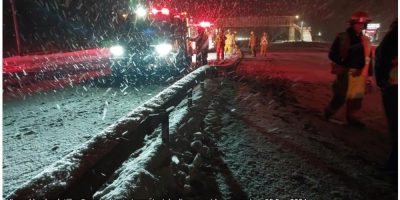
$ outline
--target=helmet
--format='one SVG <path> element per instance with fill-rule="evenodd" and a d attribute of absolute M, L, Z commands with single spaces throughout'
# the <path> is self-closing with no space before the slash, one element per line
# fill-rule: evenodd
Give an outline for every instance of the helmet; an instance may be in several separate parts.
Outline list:
<path fill-rule="evenodd" d="M 371 19 L 367 13 L 362 11 L 358 11 L 353 13 L 350 20 L 348 21 L 351 23 L 368 23 L 372 20 Z"/>

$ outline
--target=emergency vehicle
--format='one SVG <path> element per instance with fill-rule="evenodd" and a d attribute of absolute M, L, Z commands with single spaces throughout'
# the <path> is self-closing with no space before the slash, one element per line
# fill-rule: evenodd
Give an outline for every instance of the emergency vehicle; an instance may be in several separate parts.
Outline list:
<path fill-rule="evenodd" d="M 112 76 L 105 78 L 112 83 L 125 83 L 146 82 L 170 80 L 184 73 L 188 64 L 188 53 L 186 45 L 186 40 L 187 28 L 185 18 L 178 13 L 172 13 L 168 8 L 155 6 L 147 8 L 139 4 L 135 10 L 135 15 L 129 16 L 116 28 L 120 31 L 115 36 L 116 38 L 109 43 L 111 55 L 111 66 Z"/>
<path fill-rule="evenodd" d="M 133 5 L 128 1 L 115 7 L 112 1 L 108 9 L 105 2 L 89 1 L 80 2 L 67 1 L 72 5 L 64 5 L 68 2 L 63 1 L 45 2 L 38 3 L 22 0 L 6 1 L 5 10 L 9 13 L 4 20 L 7 25 L 3 25 L 5 34 L 14 36 L 16 47 L 10 48 L 6 45 L 3 54 L 3 94 L 14 96 L 61 87 L 90 80 L 103 85 L 138 84 L 152 82 L 169 81 L 185 73 L 188 62 L 186 39 L 187 30 L 185 18 L 171 11 L 166 7 L 159 7 L 148 4 L 139 4 Z M 93 3 L 107 10 L 100 14 L 101 10 L 91 9 L 92 15 L 83 9 L 90 9 Z M 46 20 L 35 19 L 34 24 L 30 21 L 32 16 L 41 17 L 52 16 L 56 19 Z M 10 16 L 18 9 L 28 16 Z M 26 27 L 39 29 L 38 33 L 30 34 Z M 61 24 L 65 26 L 58 29 L 51 29 L 54 24 Z M 76 7 L 81 7 L 81 11 L 74 13 Z M 24 46 L 29 40 L 32 44 Z M 36 42 L 35 37 L 41 37 Z M 41 13 L 44 9 L 47 13 Z"/>

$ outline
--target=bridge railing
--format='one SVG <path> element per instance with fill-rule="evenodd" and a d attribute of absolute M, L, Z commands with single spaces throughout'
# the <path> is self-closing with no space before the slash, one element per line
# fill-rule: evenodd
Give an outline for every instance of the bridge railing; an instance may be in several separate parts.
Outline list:
<path fill-rule="evenodd" d="M 248 17 L 244 17 L 226 18 L 222 18 L 216 23 L 224 27 L 235 28 L 257 27 L 262 27 L 273 26 L 278 27 L 282 26 L 286 27 L 291 26 L 293 25 L 295 21 L 295 17 L 293 16 L 261 16 L 255 17 L 252 16 Z"/>

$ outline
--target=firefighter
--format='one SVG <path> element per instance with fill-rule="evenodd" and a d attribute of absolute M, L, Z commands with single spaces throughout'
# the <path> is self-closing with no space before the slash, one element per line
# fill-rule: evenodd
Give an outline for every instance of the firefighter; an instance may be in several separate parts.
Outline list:
<path fill-rule="evenodd" d="M 208 34 L 205 28 L 201 27 L 199 27 L 198 30 L 198 35 L 195 40 L 196 40 L 197 51 L 200 55 L 197 58 L 199 59 L 197 63 L 198 63 L 201 65 L 205 65 L 209 62 L 207 62 L 209 43 Z"/>
<path fill-rule="evenodd" d="M 327 120 L 338 111 L 341 106 L 346 102 L 347 106 L 346 113 L 346 118 L 349 125 L 361 128 L 365 126 L 358 118 L 356 115 L 360 110 L 365 91 L 366 80 L 371 73 L 370 66 L 370 46 L 368 37 L 363 35 L 363 31 L 371 20 L 366 12 L 359 11 L 354 13 L 349 21 L 350 25 L 346 31 L 338 34 L 331 47 L 329 54 L 329 58 L 332 62 L 331 65 L 332 67 L 331 72 L 337 76 L 332 85 L 333 97 L 324 111 L 324 118 Z"/>
<path fill-rule="evenodd" d="M 232 41 L 234 36 L 230 31 L 231 30 L 227 30 L 227 34 L 224 36 L 226 37 L 224 51 L 227 54 L 232 54 L 233 46 L 231 45 L 233 45 Z"/>
<path fill-rule="evenodd" d="M 263 36 L 261 38 L 261 43 L 260 41 L 261 49 L 261 54 L 262 56 L 266 56 L 267 52 L 268 38 L 268 36 L 266 32 L 263 32 Z"/>
<path fill-rule="evenodd" d="M 235 31 L 233 31 L 232 36 L 231 43 L 232 43 L 231 47 L 232 45 L 232 54 L 236 54 L 237 52 L 236 38 L 237 32 Z"/>
<path fill-rule="evenodd" d="M 251 50 L 251 52 L 254 58 L 255 56 L 256 58 L 256 44 L 257 40 L 255 35 L 253 31 L 251 31 L 250 34 L 249 42 L 249 46 Z"/>
<path fill-rule="evenodd" d="M 384 108 L 388 123 L 390 133 L 392 141 L 392 149 L 387 165 L 389 170 L 397 173 L 398 165 L 398 132 L 398 86 L 397 76 L 398 74 L 398 29 L 397 18 L 392 24 L 390 31 L 386 34 L 376 51 L 375 70 L 376 82 L 382 93 L 382 99 Z"/>
<path fill-rule="evenodd" d="M 214 42 L 216 50 L 217 56 L 217 61 L 224 60 L 224 50 L 226 37 L 225 36 L 222 28 L 218 29 L 218 34 L 217 32 L 216 38 Z"/>

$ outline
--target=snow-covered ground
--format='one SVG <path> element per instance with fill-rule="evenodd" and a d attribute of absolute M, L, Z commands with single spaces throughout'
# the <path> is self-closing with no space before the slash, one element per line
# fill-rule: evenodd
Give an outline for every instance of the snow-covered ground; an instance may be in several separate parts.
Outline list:
<path fill-rule="evenodd" d="M 331 96 L 330 85 L 333 77 L 329 72 L 329 62 L 324 51 L 290 52 L 272 52 L 266 57 L 246 57 L 238 67 L 235 74 L 229 74 L 225 77 L 212 80 L 209 89 L 216 91 L 207 110 L 205 133 L 214 139 L 218 153 L 209 160 L 220 159 L 225 167 L 217 166 L 212 173 L 218 186 L 218 196 L 225 199 L 242 197 L 254 199 L 377 199 L 396 199 L 397 191 L 390 178 L 381 169 L 389 151 L 390 144 L 379 92 L 375 90 L 365 98 L 362 119 L 367 123 L 367 128 L 362 130 L 338 123 L 327 122 L 321 119 L 321 112 Z M 70 152 L 77 145 L 82 143 L 139 104 L 161 91 L 162 87 L 115 89 L 74 86 L 76 87 L 44 95 L 38 95 L 15 101 L 4 102 L 4 167 L 4 185 L 6 194 L 23 182 L 39 172 L 46 166 Z M 344 121 L 344 114 L 342 109 L 334 118 L 339 121 Z M 211 190 L 208 196 L 214 196 Z"/>
<path fill-rule="evenodd" d="M 5 99 L 3 106 L 3 153 L 3 195 L 6 195 L 15 189 L 20 185 L 40 172 L 47 166 L 63 157 L 70 152 L 77 146 L 86 141 L 117 120 L 167 87 L 158 85 L 142 86 L 136 87 L 132 86 L 121 88 L 107 88 L 95 87 L 89 83 L 85 85 L 74 85 L 65 89 L 53 90 L 19 98 Z M 210 53 L 209 58 L 210 62 L 216 58 L 215 53 Z M 231 57 L 227 55 L 227 60 Z"/>
<path fill-rule="evenodd" d="M 384 172 L 383 167 L 388 155 L 390 144 L 379 92 L 376 88 L 373 92 L 366 96 L 363 106 L 361 119 L 367 123 L 366 129 L 359 129 L 339 123 L 328 122 L 322 119 L 322 111 L 331 97 L 330 85 L 333 77 L 330 73 L 326 52 L 274 52 L 265 57 L 246 57 L 236 70 L 236 76 L 215 80 L 215 88 L 218 92 L 209 108 L 209 114 L 206 119 L 207 134 L 214 138 L 219 149 L 221 158 L 227 167 L 217 170 L 215 178 L 222 196 L 227 199 L 240 195 L 245 198 L 258 199 L 397 199 L 397 186 L 392 183 L 394 178 Z M 340 122 L 344 121 L 343 108 L 334 118 Z"/>
<path fill-rule="evenodd" d="M 92 87 L 88 85 L 76 85 L 63 90 L 51 91 L 27 97 L 24 99 L 13 99 L 4 101 L 3 110 L 3 190 L 5 195 L 16 189 L 19 185 L 28 180 L 41 171 L 47 166 L 61 158 L 73 150 L 76 146 L 81 144 L 89 139 L 136 107 L 160 92 L 165 86 L 152 85 L 148 86 L 120 88 L 104 88 Z"/>

